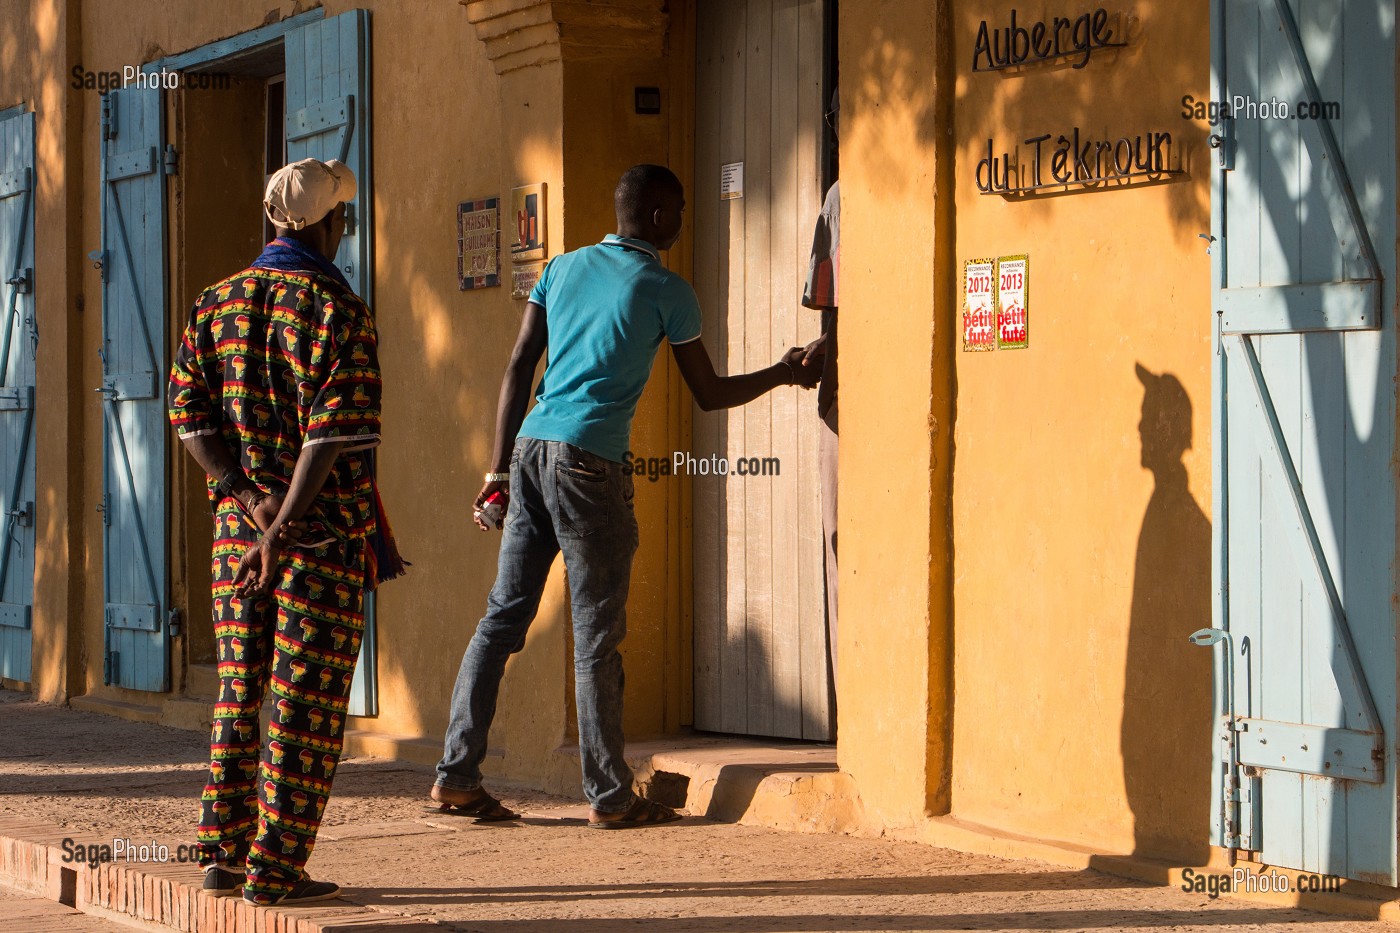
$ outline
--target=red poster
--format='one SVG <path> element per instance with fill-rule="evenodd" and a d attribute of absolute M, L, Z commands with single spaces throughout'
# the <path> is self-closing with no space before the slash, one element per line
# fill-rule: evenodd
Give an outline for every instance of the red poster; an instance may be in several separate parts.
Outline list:
<path fill-rule="evenodd" d="M 997 341 L 999 349 L 1019 349 L 1028 347 L 1028 257 L 1024 255 L 1003 257 L 998 261 L 997 284 Z"/>
<path fill-rule="evenodd" d="M 963 350 L 968 351 L 995 350 L 997 345 L 996 316 L 996 261 L 992 259 L 977 259 L 965 261 L 963 320 Z"/>

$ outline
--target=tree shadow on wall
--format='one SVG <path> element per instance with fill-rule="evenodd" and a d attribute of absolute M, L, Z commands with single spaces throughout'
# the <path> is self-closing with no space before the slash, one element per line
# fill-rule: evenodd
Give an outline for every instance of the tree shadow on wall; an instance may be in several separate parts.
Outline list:
<path fill-rule="evenodd" d="M 1136 373 L 1144 388 L 1140 432 L 1142 466 L 1153 473 L 1154 488 L 1145 511 L 1136 554 L 1127 655 L 1121 743 L 1126 796 L 1134 818 L 1135 854 L 1205 859 L 1208 854 L 1212 707 L 1210 654 L 1188 643 L 1189 633 L 1210 623 L 1211 524 L 1190 492 L 1183 456 L 1192 444 L 1192 404 L 1180 381 L 1170 373 L 1155 374 L 1137 363 Z"/>

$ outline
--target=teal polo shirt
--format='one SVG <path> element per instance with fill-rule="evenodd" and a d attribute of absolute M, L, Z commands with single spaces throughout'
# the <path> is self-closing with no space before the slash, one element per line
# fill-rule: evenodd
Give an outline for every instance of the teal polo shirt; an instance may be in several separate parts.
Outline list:
<path fill-rule="evenodd" d="M 620 463 L 630 446 L 630 428 L 638 401 L 650 375 L 656 355 L 663 339 L 675 346 L 701 338 L 701 312 L 693 286 L 661 264 L 657 248 L 644 241 L 610 234 L 600 243 L 558 256 L 548 263 L 528 299 L 546 310 L 548 334 L 547 365 L 536 394 L 537 403 L 523 422 L 520 436 L 568 443 Z"/>

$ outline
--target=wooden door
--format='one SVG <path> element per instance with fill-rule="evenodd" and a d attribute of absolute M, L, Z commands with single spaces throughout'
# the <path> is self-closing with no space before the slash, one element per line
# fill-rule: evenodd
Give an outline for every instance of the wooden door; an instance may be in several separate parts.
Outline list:
<path fill-rule="evenodd" d="M 148 87 L 110 90 L 102 98 L 101 184 L 102 188 L 102 324 L 103 488 L 105 641 L 104 682 L 133 689 L 160 692 L 170 689 L 166 536 L 167 513 L 165 376 L 168 371 L 166 332 L 164 109 L 161 91 Z"/>
<path fill-rule="evenodd" d="M 34 397 L 36 353 L 39 334 L 34 301 L 34 114 L 15 109 L 0 113 L 0 318 L 4 323 L 0 331 L 0 529 L 0 637 L 0 677 L 23 682 L 31 681 L 31 617 L 33 604 L 35 525 Z"/>
<path fill-rule="evenodd" d="M 821 206 L 825 31 L 823 0 L 710 0 L 697 6 L 696 181 L 689 200 L 696 219 L 694 280 L 705 316 L 704 339 L 720 372 L 748 371 L 773 364 L 788 346 L 803 345 L 819 335 L 819 315 L 799 306 L 814 225 Z M 734 467 L 729 476 L 694 476 L 695 727 L 720 732 L 826 740 L 832 736 L 829 672 L 824 603 L 815 393 L 782 387 L 747 406 L 727 412 L 694 413 L 693 445 L 696 458 L 718 456 Z M 743 163 L 743 196 L 721 198 L 722 167 Z"/>
<path fill-rule="evenodd" d="M 1221 845 L 1255 852 L 1267 864 L 1388 884 L 1396 883 L 1396 728 L 1395 245 L 1396 232 L 1395 41 L 1393 25 L 1374 0 L 1214 0 L 1212 100 L 1284 101 L 1291 113 L 1241 111 L 1213 131 L 1214 308 L 1216 327 L 1214 423 L 1216 627 L 1227 630 L 1219 719 L 1214 838 Z"/>

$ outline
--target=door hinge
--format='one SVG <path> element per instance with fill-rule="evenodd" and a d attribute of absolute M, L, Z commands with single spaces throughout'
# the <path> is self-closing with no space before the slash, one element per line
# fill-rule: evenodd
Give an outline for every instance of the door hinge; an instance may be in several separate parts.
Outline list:
<path fill-rule="evenodd" d="M 180 609 L 176 608 L 170 610 L 167 615 L 167 624 L 168 632 L 171 637 L 177 637 L 181 634 L 182 620 L 182 614 Z"/>
<path fill-rule="evenodd" d="M 178 175 L 179 159 L 179 155 L 176 147 L 172 144 L 167 144 L 164 153 L 164 174 L 168 176 Z"/>
<path fill-rule="evenodd" d="M 1225 790 L 1226 799 L 1238 805 L 1238 822 L 1226 828 L 1226 846 L 1244 851 L 1257 851 L 1261 849 L 1259 835 L 1262 824 L 1261 798 L 1262 782 L 1258 770 L 1253 768 L 1241 768 L 1238 783 L 1234 790 Z"/>
<path fill-rule="evenodd" d="M 117 681 L 118 663 L 119 657 L 117 652 L 108 650 L 104 656 L 104 683 L 109 685 Z"/>
<path fill-rule="evenodd" d="M 113 99 L 110 93 L 103 93 L 101 97 L 101 111 L 100 122 L 103 140 L 109 140 L 116 137 L 116 117 L 113 105 Z"/>

